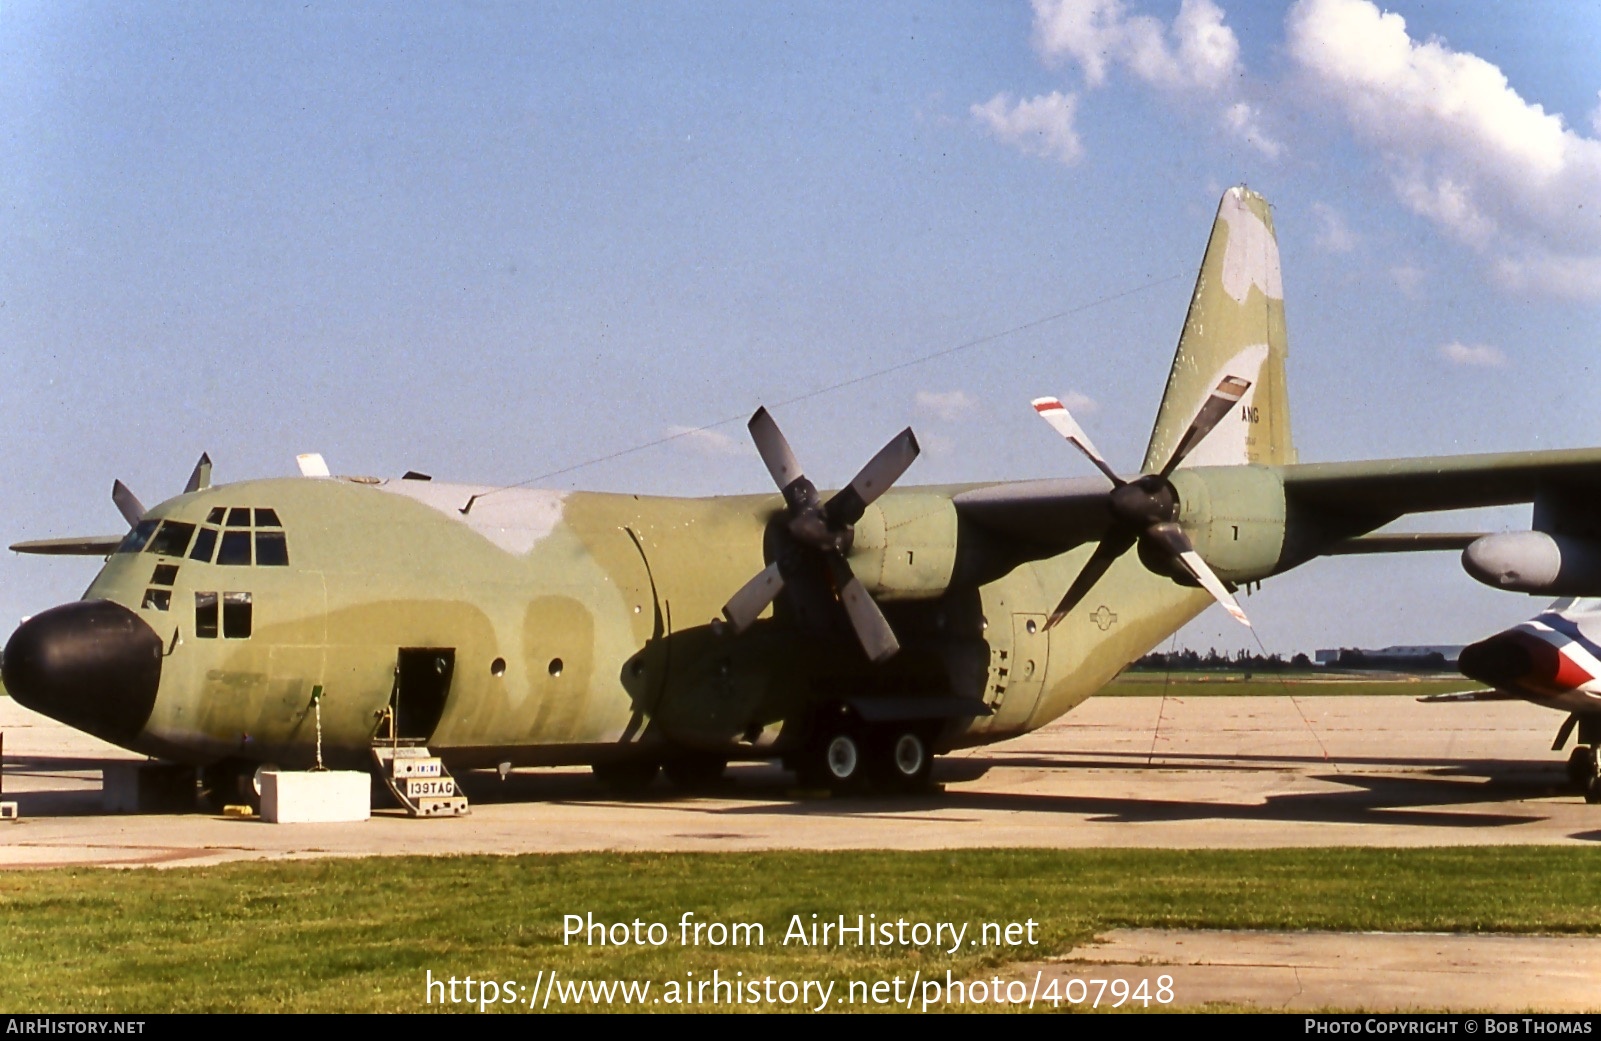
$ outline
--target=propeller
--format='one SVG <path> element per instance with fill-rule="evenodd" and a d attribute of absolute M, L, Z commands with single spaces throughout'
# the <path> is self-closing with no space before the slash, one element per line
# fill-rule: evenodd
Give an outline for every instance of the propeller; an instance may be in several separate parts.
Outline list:
<path fill-rule="evenodd" d="M 1042 418 L 1090 459 L 1114 484 L 1106 499 L 1112 524 L 1044 626 L 1050 630 L 1082 600 L 1118 558 L 1138 544 L 1142 558 L 1165 562 L 1173 569 L 1187 574 L 1240 622 L 1250 628 L 1251 623 L 1227 587 L 1200 556 L 1178 522 L 1178 496 L 1169 478 L 1173 471 L 1237 404 L 1251 385 L 1249 381 L 1227 374 L 1207 399 L 1161 471 L 1129 480 L 1122 479 L 1109 465 L 1059 399 L 1049 397 L 1033 400 L 1032 405 Z"/>
<path fill-rule="evenodd" d="M 111 494 L 112 500 L 128 524 L 130 528 L 137 526 L 146 513 L 146 509 L 136 495 L 121 480 L 115 480 Z M 212 463 L 208 454 L 203 452 L 186 483 L 184 490 L 184 495 L 210 487 Z"/>
<path fill-rule="evenodd" d="M 878 664 L 898 652 L 899 644 L 882 611 L 850 569 L 847 558 L 853 543 L 855 526 L 867 508 L 901 477 L 921 451 L 911 428 L 905 429 L 881 449 L 845 488 L 823 503 L 816 487 L 805 475 L 786 439 L 766 409 L 759 408 L 747 425 L 761 457 L 783 495 L 788 519 L 785 527 L 797 550 L 822 556 L 834 590 L 868 659 Z M 804 566 L 793 554 L 780 552 L 776 559 L 739 589 L 724 606 L 724 614 L 736 633 L 745 631 Z"/>

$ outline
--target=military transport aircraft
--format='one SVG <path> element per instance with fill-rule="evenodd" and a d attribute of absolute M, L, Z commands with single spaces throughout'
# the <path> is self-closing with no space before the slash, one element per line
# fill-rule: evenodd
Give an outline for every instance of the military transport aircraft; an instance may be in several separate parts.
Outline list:
<path fill-rule="evenodd" d="M 1326 553 L 1399 548 L 1361 537 L 1407 513 L 1501 504 L 1583 492 L 1601 480 L 1601 449 L 1319 464 L 1297 464 L 1289 425 L 1283 297 L 1272 215 L 1263 197 L 1239 187 L 1223 195 L 1140 474 L 1121 477 L 1052 398 L 1034 404 L 1105 476 L 892 489 L 919 451 L 910 429 L 895 437 L 841 492 L 822 496 L 765 409 L 749 427 L 780 494 L 689 499 L 450 485 L 414 473 L 397 480 L 328 476 L 317 458 L 303 461 L 304 476 L 213 486 L 204 456 L 182 494 L 148 510 L 119 482 L 112 496 L 132 529 L 124 537 L 19 543 L 17 551 L 109 555 L 83 599 L 36 614 L 13 634 L 4 652 L 3 680 L 19 703 L 138 752 L 198 767 L 220 789 L 265 763 L 308 768 L 320 739 L 330 764 L 369 765 L 375 743 L 423 742 L 456 769 L 589 763 L 604 781 L 640 786 L 661 770 L 686 787 L 715 778 L 729 760 L 778 758 L 809 781 L 838 788 L 921 785 L 936 753 L 1025 734 L 1068 711 L 1216 599 L 1244 619 L 1230 592 Z"/>

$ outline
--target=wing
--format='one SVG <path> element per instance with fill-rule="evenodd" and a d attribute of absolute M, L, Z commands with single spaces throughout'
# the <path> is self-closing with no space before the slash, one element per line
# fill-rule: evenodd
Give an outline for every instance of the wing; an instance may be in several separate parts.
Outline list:
<path fill-rule="evenodd" d="M 12 544 L 9 548 L 14 552 L 40 555 L 107 556 L 114 552 L 126 535 L 34 540 Z"/>
<path fill-rule="evenodd" d="M 1530 502 L 1548 493 L 1585 497 L 1601 494 L 1601 448 L 1268 466 L 1198 467 L 1184 470 L 1179 492 L 1195 499 L 1197 513 L 1180 517 L 1187 530 L 1208 516 L 1221 521 L 1259 510 L 1265 521 L 1281 528 L 1282 551 L 1271 567 L 1258 568 L 1252 579 L 1284 571 L 1316 556 L 1337 553 L 1412 552 L 1464 548 L 1478 533 L 1368 534 L 1409 514 Z M 1101 539 L 1111 527 L 1106 480 L 1097 477 L 993 484 L 953 490 L 952 499 L 964 524 L 964 537 L 994 547 L 989 555 L 1016 563 L 1046 558 Z M 1242 499 L 1245 484 L 1253 490 Z"/>
<path fill-rule="evenodd" d="M 1409 513 L 1503 505 L 1530 501 L 1547 487 L 1601 488 L 1601 449 L 1583 449 L 1332 463 L 1298 464 L 1279 467 L 1287 496 L 1297 503 L 1334 513 L 1380 519 L 1372 528 Z"/>

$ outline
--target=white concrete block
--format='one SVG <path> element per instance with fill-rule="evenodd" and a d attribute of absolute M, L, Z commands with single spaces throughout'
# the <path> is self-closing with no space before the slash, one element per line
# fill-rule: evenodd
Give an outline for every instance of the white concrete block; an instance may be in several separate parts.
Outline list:
<path fill-rule="evenodd" d="M 124 761 L 107 763 L 102 774 L 102 806 L 107 813 L 192 813 L 196 806 L 196 775 L 193 766 L 161 762 Z"/>
<path fill-rule="evenodd" d="M 294 771 L 264 770 L 260 775 L 263 819 L 270 823 L 323 823 L 363 821 L 370 818 L 372 781 L 369 774 L 361 771 Z"/>

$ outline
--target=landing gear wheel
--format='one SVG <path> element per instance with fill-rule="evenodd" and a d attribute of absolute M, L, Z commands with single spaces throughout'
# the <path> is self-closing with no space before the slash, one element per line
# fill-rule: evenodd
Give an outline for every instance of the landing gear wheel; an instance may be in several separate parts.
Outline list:
<path fill-rule="evenodd" d="M 1596 750 L 1589 746 L 1581 745 L 1574 748 L 1567 762 L 1567 775 L 1571 785 L 1582 790 L 1586 789 L 1591 779 L 1598 775 Z"/>
<path fill-rule="evenodd" d="M 225 759 L 200 769 L 199 793 L 202 804 L 207 811 L 219 814 L 229 805 L 244 805 L 259 813 L 261 805 L 259 782 L 259 771 L 266 768 L 263 764 L 234 759 Z"/>
<path fill-rule="evenodd" d="M 1590 804 L 1601 804 L 1601 776 L 1597 776 L 1590 779 L 1585 790 L 1585 801 Z"/>
<path fill-rule="evenodd" d="M 797 768 L 800 782 L 807 787 L 824 787 L 836 793 L 847 792 L 857 787 L 863 775 L 863 759 L 861 742 L 854 732 L 835 728 L 822 731 L 819 739 L 807 750 Z"/>
<path fill-rule="evenodd" d="M 614 795 L 633 796 L 643 793 L 653 783 L 661 765 L 653 761 L 623 760 L 610 762 L 594 763 L 591 768 L 594 775 L 601 785 Z"/>
<path fill-rule="evenodd" d="M 687 792 L 705 792 L 716 789 L 722 781 L 727 761 L 717 756 L 701 753 L 690 753 L 668 759 L 664 765 L 667 777 L 675 786 Z"/>
<path fill-rule="evenodd" d="M 875 766 L 878 780 L 889 790 L 905 792 L 918 790 L 926 786 L 933 761 L 926 738 L 919 731 L 906 729 L 892 729 L 887 731 L 877 750 Z"/>

